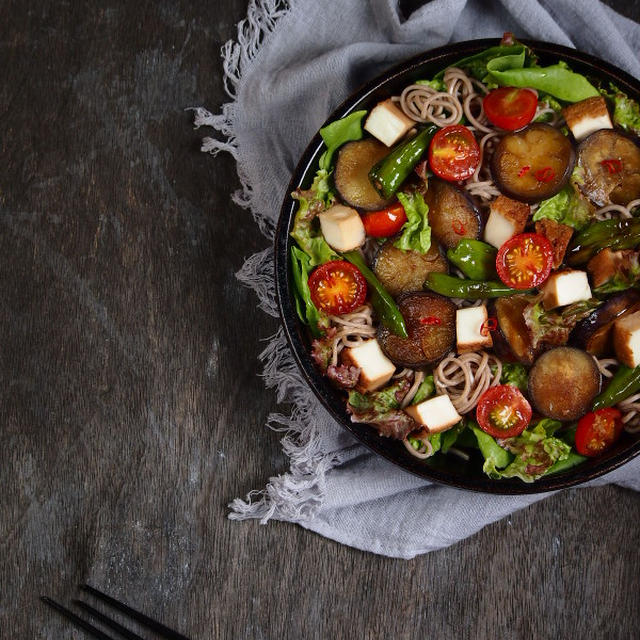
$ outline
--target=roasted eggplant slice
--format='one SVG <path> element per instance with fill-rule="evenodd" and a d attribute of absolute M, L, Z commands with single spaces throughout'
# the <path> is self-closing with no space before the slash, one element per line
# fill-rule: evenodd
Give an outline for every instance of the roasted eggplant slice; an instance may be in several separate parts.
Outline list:
<path fill-rule="evenodd" d="M 436 363 L 451 350 L 455 342 L 455 329 L 456 307 L 450 300 L 436 294 L 423 292 L 403 294 L 398 299 L 398 306 L 405 320 L 409 338 L 401 338 L 393 334 L 385 327 L 381 325 L 378 330 L 378 339 L 382 349 L 394 364 L 405 367 L 417 368 Z"/>
<path fill-rule="evenodd" d="M 375 164 L 389 153 L 389 149 L 381 142 L 370 138 L 346 143 L 339 151 L 334 172 L 334 180 L 335 186 L 342 200 L 350 206 L 365 210 L 377 210 L 389 205 L 395 198 L 383 199 L 371 183 L 368 176 L 369 171 Z"/>
<path fill-rule="evenodd" d="M 411 250 L 405 251 L 395 247 L 392 240 L 388 240 L 379 250 L 376 256 L 374 270 L 377 277 L 389 293 L 395 297 L 403 293 L 422 290 L 427 275 L 432 272 L 448 273 L 448 262 L 435 242 L 426 254 Z"/>
<path fill-rule="evenodd" d="M 626 314 L 640 310 L 640 294 L 636 291 L 627 291 L 609 299 L 606 303 L 577 324 L 570 335 L 570 342 L 575 346 L 582 349 L 595 356 L 600 356 L 612 351 L 612 331 L 614 320 Z"/>
<path fill-rule="evenodd" d="M 640 148 L 629 138 L 613 130 L 603 129 L 592 134 L 581 143 L 578 149 L 578 164 L 584 173 L 584 181 L 580 187 L 585 196 L 600 207 L 611 203 L 623 205 L 640 197 Z"/>
<path fill-rule="evenodd" d="M 535 408 L 544 416 L 562 421 L 576 420 L 590 411 L 593 400 L 600 391 L 601 383 L 601 375 L 593 357 L 580 349 L 563 346 L 545 352 L 535 362 L 529 373 L 528 389 L 530 398 Z"/>
<path fill-rule="evenodd" d="M 547 124 L 536 123 L 516 132 L 505 135 L 496 147 L 490 162 L 492 176 L 501 192 L 517 200 L 529 203 L 535 203 L 551 197 L 560 191 L 567 182 L 575 164 L 575 153 L 569 139 L 556 129 Z"/>
<path fill-rule="evenodd" d="M 494 336 L 494 348 L 499 356 L 508 359 L 514 359 L 524 364 L 531 365 L 537 355 L 537 351 L 533 346 L 531 334 L 525 322 L 523 313 L 530 301 L 525 296 L 514 296 L 497 299 L 492 310 L 498 322 L 497 341 Z"/>
<path fill-rule="evenodd" d="M 432 179 L 429 183 L 425 199 L 429 207 L 429 212 L 428 216 L 433 236 L 440 242 L 445 249 L 454 248 L 462 238 L 479 239 L 481 231 L 481 219 L 479 211 L 472 199 L 466 192 L 454 185 L 440 180 Z"/>

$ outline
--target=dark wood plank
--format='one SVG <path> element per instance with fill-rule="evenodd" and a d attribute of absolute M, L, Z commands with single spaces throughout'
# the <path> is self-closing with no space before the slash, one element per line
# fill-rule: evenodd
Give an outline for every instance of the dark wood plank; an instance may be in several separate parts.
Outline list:
<path fill-rule="evenodd" d="M 640 502 L 634 493 L 610 487 L 559 494 L 488 528 L 457 546 L 407 562 L 378 557 L 341 546 L 293 525 L 228 522 L 226 504 L 285 468 L 278 435 L 262 428 L 276 401 L 256 374 L 262 339 L 275 332 L 277 321 L 255 313 L 255 297 L 233 278 L 245 257 L 267 245 L 248 215 L 229 201 L 238 184 L 230 157 L 209 158 L 197 152 L 201 133 L 191 133 L 186 106 L 205 104 L 217 109 L 225 100 L 218 52 L 246 11 L 246 0 L 72 3 L 21 3 L 0 1 L 0 161 L 0 379 L 0 552 L 0 635 L 12 638 L 81 638 L 36 600 L 43 593 L 68 603 L 79 582 L 89 582 L 194 638 L 437 637 L 634 637 L 640 624 L 637 591 Z M 638 19 L 637 9 L 616 1 L 626 14 Z"/>

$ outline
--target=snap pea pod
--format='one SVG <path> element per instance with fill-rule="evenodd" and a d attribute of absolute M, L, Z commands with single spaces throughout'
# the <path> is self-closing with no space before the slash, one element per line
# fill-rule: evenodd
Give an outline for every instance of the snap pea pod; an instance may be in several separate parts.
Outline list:
<path fill-rule="evenodd" d="M 465 238 L 460 241 L 455 248 L 447 250 L 447 258 L 465 274 L 469 278 L 476 280 L 488 280 L 497 279 L 496 264 L 497 249 L 486 243 L 478 240 Z"/>
<path fill-rule="evenodd" d="M 386 290 L 371 270 L 369 269 L 360 253 L 356 251 L 351 251 L 343 254 L 343 257 L 359 269 L 369 285 L 371 296 L 371 303 L 378 314 L 382 323 L 391 331 L 395 334 L 403 338 L 408 337 L 405 321 L 398 307 L 391 296 Z"/>
<path fill-rule="evenodd" d="M 504 297 L 519 294 L 524 294 L 531 293 L 532 290 L 519 290 L 511 288 L 501 282 L 495 281 L 476 280 L 464 279 L 440 273 L 430 273 L 427 277 L 424 286 L 438 294 L 448 297 L 472 300 L 491 298 Z"/>
<path fill-rule="evenodd" d="M 640 243 L 640 219 L 612 219 L 594 223 L 578 234 L 568 249 L 566 256 L 567 264 L 574 266 L 584 264 L 601 250 L 608 247 L 613 250 L 636 248 Z"/>
<path fill-rule="evenodd" d="M 430 125 L 408 140 L 401 142 L 385 157 L 372 167 L 368 175 L 371 182 L 384 198 L 388 198 L 392 196 L 411 173 L 428 147 L 431 140 L 439 128 L 434 125 Z"/>
<path fill-rule="evenodd" d="M 513 460 L 513 455 L 509 452 L 501 447 L 492 436 L 481 430 L 475 422 L 468 422 L 469 426 L 475 435 L 477 439 L 478 446 L 485 460 L 493 460 L 496 468 L 503 469 Z"/>
<path fill-rule="evenodd" d="M 621 364 L 618 370 L 613 377 L 603 392 L 596 397 L 593 403 L 593 410 L 614 406 L 619 402 L 640 391 L 640 366 L 634 368 L 630 368 Z"/>
<path fill-rule="evenodd" d="M 565 471 L 570 469 L 587 460 L 587 458 L 573 451 L 571 451 L 565 459 L 556 462 L 546 471 L 545 476 Z"/>

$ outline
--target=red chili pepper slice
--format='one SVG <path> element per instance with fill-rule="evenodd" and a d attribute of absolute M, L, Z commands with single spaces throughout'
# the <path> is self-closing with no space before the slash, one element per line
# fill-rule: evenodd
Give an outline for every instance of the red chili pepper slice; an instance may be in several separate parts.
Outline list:
<path fill-rule="evenodd" d="M 548 183 L 555 178 L 555 173 L 551 167 L 548 166 L 541 169 L 537 170 L 534 174 L 536 178 L 539 182 Z"/>
<path fill-rule="evenodd" d="M 530 170 L 530 166 L 528 165 L 526 165 L 522 167 L 518 174 L 518 177 L 524 177 L 525 174 Z"/>
<path fill-rule="evenodd" d="M 465 233 L 465 227 L 463 223 L 458 219 L 454 219 L 452 223 L 452 228 L 454 232 L 458 235 L 464 235 Z"/>
<path fill-rule="evenodd" d="M 420 319 L 420 323 L 424 325 L 437 326 L 442 324 L 442 322 L 441 318 L 434 316 L 427 316 Z"/>
<path fill-rule="evenodd" d="M 622 170 L 623 166 L 622 161 L 616 158 L 610 158 L 604 160 L 600 163 L 604 168 L 605 166 L 610 174 L 614 174 L 618 173 Z"/>
<path fill-rule="evenodd" d="M 489 317 L 486 321 L 482 323 L 480 331 L 481 335 L 486 336 L 491 332 L 495 331 L 498 326 L 498 322 L 496 317 Z"/>

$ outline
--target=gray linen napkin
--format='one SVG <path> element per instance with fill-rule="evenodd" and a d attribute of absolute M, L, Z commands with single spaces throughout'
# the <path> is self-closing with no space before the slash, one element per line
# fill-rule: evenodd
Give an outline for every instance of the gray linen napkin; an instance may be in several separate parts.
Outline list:
<path fill-rule="evenodd" d="M 247 19 L 239 24 L 237 41 L 227 43 L 223 49 L 225 75 L 231 100 L 218 116 L 198 107 L 194 124 L 214 126 L 224 139 L 204 138 L 203 151 L 229 151 L 236 159 L 242 188 L 233 200 L 251 210 L 259 227 L 271 241 L 278 213 L 290 176 L 305 145 L 335 107 L 360 84 L 407 57 L 447 43 L 482 37 L 500 37 L 503 32 L 573 46 L 601 57 L 640 77 L 640 27 L 595 0 L 496 1 L 432 0 L 404 20 L 394 0 L 289 0 L 250 0 Z M 290 415 L 275 414 L 269 417 L 269 426 L 285 431 L 282 446 L 290 461 L 290 471 L 271 478 L 265 489 L 232 501 L 230 519 L 258 518 L 263 524 L 271 518 L 294 522 L 347 545 L 385 555 L 406 558 L 450 545 L 489 524 L 550 494 L 521 497 L 476 494 L 433 484 L 409 474 L 373 454 L 359 444 L 327 414 L 304 383 L 280 330 L 262 355 L 266 385 L 276 388 L 278 401 L 293 403 Z M 255 289 L 264 312 L 277 316 L 270 248 L 248 259 L 237 277 Z M 615 483 L 640 491 L 640 457 L 592 484 Z"/>

